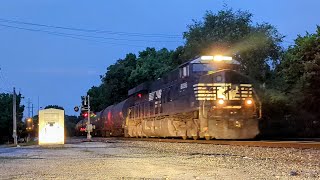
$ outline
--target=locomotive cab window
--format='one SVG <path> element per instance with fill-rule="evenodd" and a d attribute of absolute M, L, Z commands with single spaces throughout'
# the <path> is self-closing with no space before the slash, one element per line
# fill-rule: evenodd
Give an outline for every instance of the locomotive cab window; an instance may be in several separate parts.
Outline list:
<path fill-rule="evenodd" d="M 217 67 L 213 64 L 196 63 L 195 63 L 192 67 L 193 67 L 192 70 L 194 72 L 204 72 L 213 71 L 217 70 Z"/>
<path fill-rule="evenodd" d="M 187 65 L 185 66 L 180 68 L 180 78 L 184 78 L 189 76 L 189 65 Z"/>

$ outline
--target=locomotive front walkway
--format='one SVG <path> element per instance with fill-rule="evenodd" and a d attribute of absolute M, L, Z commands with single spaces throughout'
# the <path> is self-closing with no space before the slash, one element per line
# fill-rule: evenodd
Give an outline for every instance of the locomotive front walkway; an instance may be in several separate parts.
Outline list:
<path fill-rule="evenodd" d="M 63 146 L 57 147 L 50 147 L 28 146 L 15 148 L 0 146 L 0 179 L 302 179 L 306 178 L 315 179 L 320 179 L 320 150 L 312 149 L 272 148 L 219 145 L 210 144 L 178 143 L 135 141 L 128 141 L 113 139 L 107 139 L 101 142 L 84 142 L 80 139 L 71 139 L 68 143 Z"/>

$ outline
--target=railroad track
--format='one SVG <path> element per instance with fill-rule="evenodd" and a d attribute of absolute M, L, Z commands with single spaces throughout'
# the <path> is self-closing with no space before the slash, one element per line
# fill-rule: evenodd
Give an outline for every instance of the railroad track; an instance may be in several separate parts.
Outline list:
<path fill-rule="evenodd" d="M 177 143 L 190 143 L 207 144 L 224 145 L 245 146 L 265 147 L 282 148 L 298 148 L 307 149 L 311 148 L 316 149 L 320 149 L 320 142 L 308 141 L 239 141 L 231 140 L 233 141 L 225 140 L 208 140 L 210 141 L 204 140 L 192 140 L 172 139 L 166 139 L 146 138 L 131 138 L 125 140 L 144 141 L 162 142 Z"/>
<path fill-rule="evenodd" d="M 96 137 L 91 140 L 94 141 L 111 142 L 115 140 L 134 141 L 146 141 L 157 142 L 178 143 L 189 143 L 208 144 L 223 145 L 244 146 L 260 147 L 281 148 L 289 148 L 310 149 L 320 149 L 320 142 L 316 141 L 285 141 L 267 140 L 255 141 L 257 140 L 248 141 L 250 140 L 243 141 L 245 140 L 191 140 L 173 139 L 151 138 L 121 138 L 123 137 L 117 138 L 108 138 Z M 84 142 L 87 139 L 83 139 Z"/>

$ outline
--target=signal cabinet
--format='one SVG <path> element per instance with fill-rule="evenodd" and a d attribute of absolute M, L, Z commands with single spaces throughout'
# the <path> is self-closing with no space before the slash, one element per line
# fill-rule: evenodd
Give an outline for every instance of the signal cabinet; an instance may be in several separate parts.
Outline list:
<path fill-rule="evenodd" d="M 39 110 L 39 145 L 49 145 L 60 144 L 64 144 L 64 137 L 65 139 L 64 132 L 64 110 L 56 109 L 47 109 L 43 110 Z"/>

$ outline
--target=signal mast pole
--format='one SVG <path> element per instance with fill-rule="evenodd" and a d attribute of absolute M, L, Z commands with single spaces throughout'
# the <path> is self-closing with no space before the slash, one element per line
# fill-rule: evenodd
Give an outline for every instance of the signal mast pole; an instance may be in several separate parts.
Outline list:
<path fill-rule="evenodd" d="M 91 136 L 90 132 L 92 131 L 92 126 L 90 120 L 90 97 L 91 96 L 87 95 L 88 105 L 88 115 L 87 130 L 87 139 L 90 140 L 91 140 Z"/>

